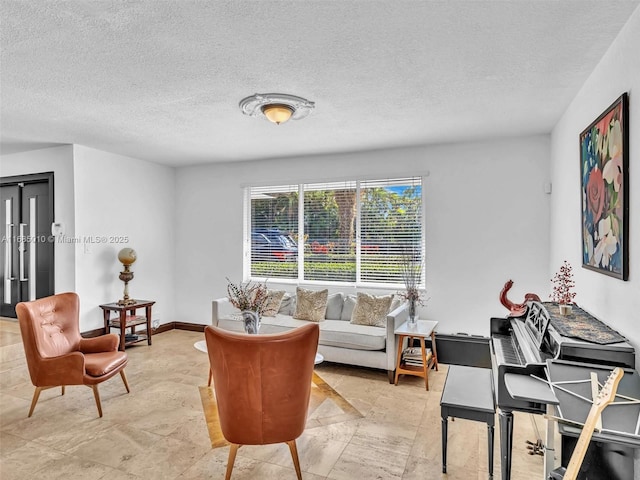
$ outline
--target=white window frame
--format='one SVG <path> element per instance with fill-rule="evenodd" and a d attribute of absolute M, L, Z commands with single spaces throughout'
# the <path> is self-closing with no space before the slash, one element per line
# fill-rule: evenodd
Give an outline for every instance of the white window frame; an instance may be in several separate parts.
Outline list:
<path fill-rule="evenodd" d="M 275 278 L 255 276 L 251 276 L 251 190 L 259 186 L 245 186 L 244 191 L 243 226 L 243 273 L 244 281 L 269 282 L 294 285 L 304 284 L 309 285 L 377 288 L 388 289 L 400 289 L 404 286 L 400 283 L 367 282 L 361 280 L 361 194 L 361 184 L 372 180 L 367 178 L 354 180 L 341 180 L 337 182 L 356 182 L 356 231 L 355 235 L 356 249 L 356 282 L 317 280 L 304 279 L 304 247 L 299 244 L 298 249 L 298 278 L 289 278 L 279 277 Z M 419 288 L 423 290 L 426 286 L 426 192 L 425 183 L 426 175 L 416 175 L 410 176 L 405 176 L 393 178 L 389 177 L 388 180 L 402 179 L 420 179 L 421 193 L 421 257 L 424 263 Z M 323 182 L 298 182 L 298 232 L 299 238 L 304 238 L 304 185 Z M 283 182 L 282 186 L 293 185 L 289 182 Z M 388 179 L 381 177 L 380 182 Z M 274 188 L 280 185 L 273 184 Z M 326 183 L 336 183 L 332 181 Z"/>

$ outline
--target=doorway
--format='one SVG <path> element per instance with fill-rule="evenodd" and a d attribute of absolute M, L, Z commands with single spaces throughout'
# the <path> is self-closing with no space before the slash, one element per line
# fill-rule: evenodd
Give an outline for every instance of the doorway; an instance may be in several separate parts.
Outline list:
<path fill-rule="evenodd" d="M 54 177 L 53 171 L 45 173 L 0 178 L 0 234 L 2 239 L 0 256 L 1 260 L 0 311 L 1 316 L 16 318 L 15 305 L 20 302 L 48 296 L 54 294 L 54 245 L 55 239 L 52 235 L 51 228 L 54 218 L 54 199 L 53 195 Z"/>

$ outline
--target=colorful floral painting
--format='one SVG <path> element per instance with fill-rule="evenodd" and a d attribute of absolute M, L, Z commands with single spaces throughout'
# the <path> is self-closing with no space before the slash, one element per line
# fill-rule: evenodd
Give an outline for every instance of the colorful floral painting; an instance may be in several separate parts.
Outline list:
<path fill-rule="evenodd" d="M 580 135 L 582 218 L 582 241 L 583 267 L 625 280 L 628 279 L 628 203 L 626 199 L 628 188 L 628 114 L 627 93 L 618 99 Z"/>

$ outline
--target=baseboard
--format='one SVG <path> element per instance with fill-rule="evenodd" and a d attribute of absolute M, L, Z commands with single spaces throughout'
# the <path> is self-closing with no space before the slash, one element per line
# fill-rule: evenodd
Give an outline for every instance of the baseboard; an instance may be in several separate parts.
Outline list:
<path fill-rule="evenodd" d="M 175 329 L 182 330 L 200 332 L 204 332 L 205 325 L 199 324 L 195 324 L 184 322 L 170 322 L 165 324 L 161 324 L 158 328 L 152 330 L 152 335 L 154 335 Z M 91 330 L 81 333 L 82 337 L 86 338 L 90 338 L 99 336 L 104 335 L 104 328 L 99 328 L 97 329 Z"/>
<path fill-rule="evenodd" d="M 81 333 L 81 336 L 85 338 L 91 338 L 100 336 L 105 334 L 104 328 L 98 328 L 100 329 L 96 329 L 84 332 Z"/>
<path fill-rule="evenodd" d="M 191 331 L 200 332 L 204 332 L 206 325 L 200 324 L 195 324 L 184 322 L 173 322 L 174 326 L 174 329 Z"/>
<path fill-rule="evenodd" d="M 474 336 L 466 334 L 442 334 L 436 333 L 436 338 L 438 361 L 445 364 L 458 365 L 462 365 L 485 368 L 491 368 L 491 362 L 489 342 L 489 338 L 480 336 Z M 161 325 L 151 333 L 154 335 L 175 329 L 196 332 L 204 332 L 206 325 L 183 322 L 170 322 Z M 82 336 L 86 338 L 98 336 L 104 334 L 104 329 L 100 328 L 82 333 Z"/>

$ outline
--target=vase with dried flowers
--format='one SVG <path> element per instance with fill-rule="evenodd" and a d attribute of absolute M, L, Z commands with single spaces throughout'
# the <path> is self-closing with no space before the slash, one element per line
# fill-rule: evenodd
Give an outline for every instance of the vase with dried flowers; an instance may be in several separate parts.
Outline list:
<path fill-rule="evenodd" d="M 259 332 L 261 316 L 267 300 L 268 296 L 267 288 L 265 284 L 248 282 L 235 284 L 227 278 L 228 285 L 227 286 L 228 299 L 233 306 L 240 310 L 243 319 L 245 332 L 249 334 L 256 334 Z"/>
<path fill-rule="evenodd" d="M 398 296 L 408 302 L 408 319 L 407 321 L 409 326 L 416 326 L 417 314 L 416 309 L 418 305 L 423 306 L 425 303 L 423 296 L 419 289 L 419 287 L 422 277 L 422 264 L 423 266 L 421 251 L 415 249 L 411 249 L 403 253 L 401 260 L 401 274 L 405 287 L 404 291 L 398 292 Z"/>
<path fill-rule="evenodd" d="M 558 303 L 561 316 L 571 314 L 573 301 L 577 293 L 571 291 L 575 286 L 571 264 L 565 260 L 557 273 L 556 273 L 551 281 L 553 285 L 553 289 L 550 297 L 553 301 Z"/>

